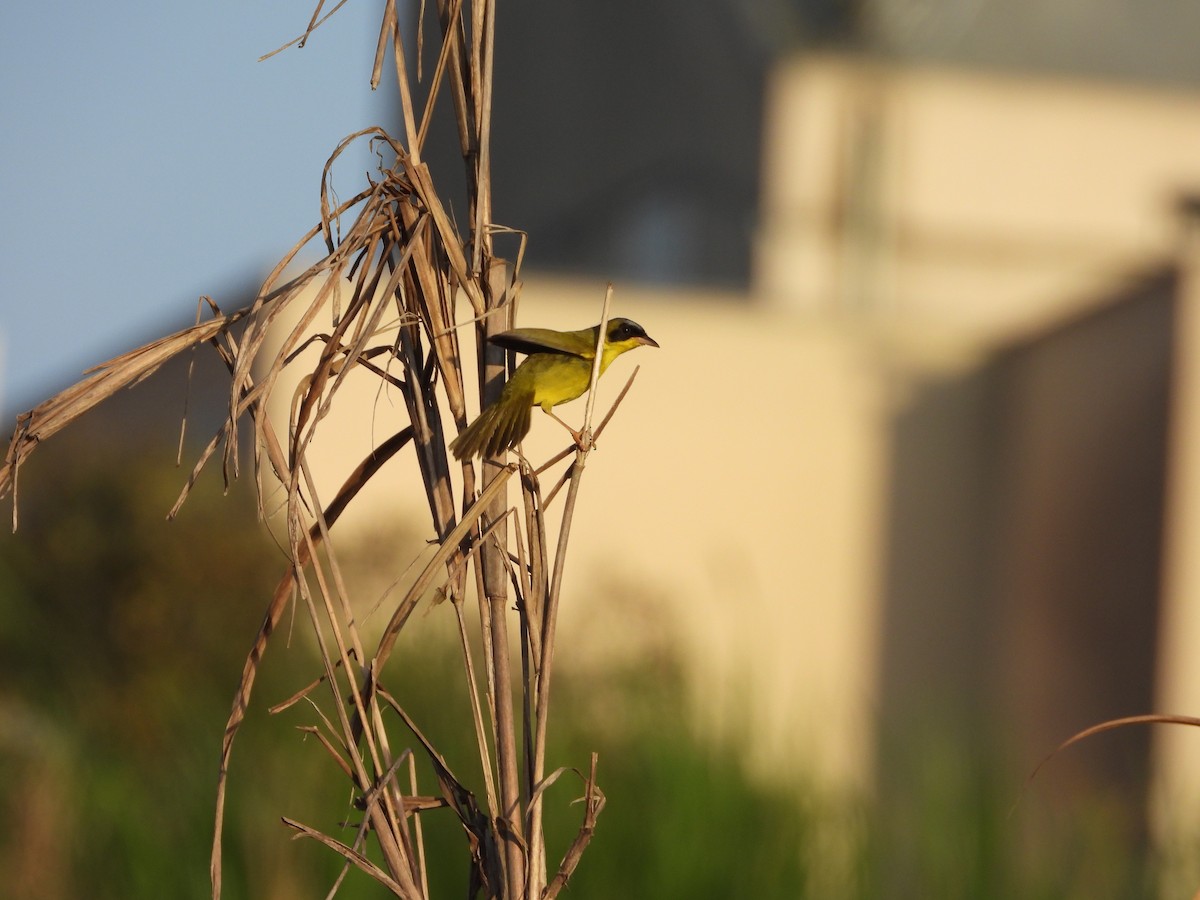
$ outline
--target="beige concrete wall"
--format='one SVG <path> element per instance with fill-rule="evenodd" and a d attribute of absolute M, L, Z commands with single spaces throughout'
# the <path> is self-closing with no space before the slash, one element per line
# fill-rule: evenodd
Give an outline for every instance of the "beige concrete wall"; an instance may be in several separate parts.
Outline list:
<path fill-rule="evenodd" d="M 892 319 L 896 326 L 988 345 L 1038 331 L 1075 312 L 1118 276 L 1173 254 L 1178 230 L 1173 204 L 1180 190 L 1200 190 L 1200 93 L 1141 89 L 1128 86 L 871 63 L 845 58 L 807 56 L 778 68 L 768 104 L 763 209 L 756 269 L 756 293 L 784 308 L 862 308 Z"/>
<path fill-rule="evenodd" d="M 1192 96 L 925 70 L 905 71 L 820 59 L 783 67 L 773 93 L 756 282 L 750 295 L 617 285 L 613 313 L 637 319 L 663 345 L 621 358 L 604 381 L 601 407 L 637 364 L 642 373 L 588 468 L 567 571 L 562 659 L 585 664 L 596 647 L 639 646 L 662 620 L 675 630 L 690 672 L 699 728 L 753 729 L 757 763 L 813 772 L 836 783 L 861 783 L 870 773 L 890 429 L 910 379 L 947 367 L 971 367 L 989 351 L 1037 333 L 1107 297 L 1130 270 L 1174 253 L 1173 191 L 1200 184 L 1200 106 Z M 326 497 L 372 445 L 404 423 L 403 400 L 371 378 L 359 378 L 359 398 L 323 425 L 312 455 Z M 582 328 L 598 319 L 604 284 L 527 274 L 517 321 L 551 327 Z M 381 521 L 429 521 L 408 451 L 384 470 L 378 491 L 356 503 L 342 525 L 350 538 Z M 560 427 L 538 415 L 526 451 L 537 460 L 564 444 Z M 571 422 L 583 415 L 578 403 L 562 410 Z M 395 554 L 422 552 L 419 537 Z"/>
<path fill-rule="evenodd" d="M 887 405 L 879 358 L 870 340 L 838 326 L 753 307 L 744 298 L 617 286 L 612 313 L 637 319 L 663 346 L 623 356 L 605 377 L 597 410 L 606 410 L 636 365 L 641 373 L 589 463 L 574 524 L 565 586 L 560 653 L 564 664 L 587 663 L 619 646 L 651 647 L 666 626 L 690 674 L 699 729 L 755 729 L 749 748 L 760 765 L 811 775 L 812 768 L 838 783 L 856 782 L 869 772 L 877 568 Z M 309 456 L 325 499 L 369 448 L 405 422 L 402 400 L 368 377 L 353 379 L 339 396 L 342 404 L 321 427 Z M 429 533 L 428 513 L 409 450 L 381 472 L 380 488 L 356 501 L 338 528 L 346 542 L 387 520 L 417 522 Z M 519 321 L 560 328 L 581 328 L 598 320 L 605 285 L 530 276 L 522 290 Z M 562 448 L 568 440 L 561 427 L 536 411 L 525 451 L 536 462 Z M 583 401 L 559 409 L 568 422 L 581 420 Z M 281 422 L 292 390 L 277 393 L 276 420 Z M 422 552 L 417 540 L 404 550 Z"/>
<path fill-rule="evenodd" d="M 1177 317 L 1176 355 L 1168 483 L 1164 577 L 1164 613 L 1160 630 L 1159 711 L 1200 718 L 1200 364 L 1200 222 L 1191 222 L 1182 249 L 1184 265 Z M 1154 823 L 1160 839 L 1168 844 L 1177 839 L 1194 843 L 1200 835 L 1200 728 L 1181 726 L 1161 727 L 1156 734 Z M 1189 862 L 1186 875 L 1194 889 L 1198 867 Z"/>
<path fill-rule="evenodd" d="M 1114 296 L 1128 274 L 1178 260 L 1188 273 L 1181 296 L 1171 449 L 1158 708 L 1200 715 L 1200 674 L 1195 647 L 1200 630 L 1200 582 L 1197 577 L 1197 477 L 1200 443 L 1196 426 L 1197 383 L 1196 240 L 1181 249 L 1181 221 L 1175 205 L 1182 194 L 1200 195 L 1200 92 L 871 63 L 845 58 L 806 57 L 778 69 L 769 106 L 763 209 L 756 264 L 756 295 L 780 309 L 859 314 L 875 324 L 914 372 L 949 365 L 968 366 L 991 350 L 1036 336 Z M 1159 733 L 1156 773 L 1160 836 L 1184 822 L 1189 833 L 1200 805 L 1199 731 L 1178 727 Z"/>

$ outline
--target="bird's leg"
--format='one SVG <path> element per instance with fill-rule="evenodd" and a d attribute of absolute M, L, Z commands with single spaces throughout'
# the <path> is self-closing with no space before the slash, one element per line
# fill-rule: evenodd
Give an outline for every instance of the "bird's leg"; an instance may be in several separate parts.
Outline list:
<path fill-rule="evenodd" d="M 574 429 L 560 418 L 550 409 L 543 407 L 543 411 L 566 429 L 571 435 L 576 445 L 582 449 L 584 448 L 584 437 L 582 431 Z"/>

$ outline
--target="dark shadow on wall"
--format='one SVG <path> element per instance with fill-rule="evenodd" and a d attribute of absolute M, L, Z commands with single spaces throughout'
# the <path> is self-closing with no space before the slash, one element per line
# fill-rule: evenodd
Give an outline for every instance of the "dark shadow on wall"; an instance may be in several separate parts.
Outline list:
<path fill-rule="evenodd" d="M 1158 625 L 1176 272 L 1172 267 L 1143 277 L 1088 314 L 1002 352 L 966 375 L 920 385 L 895 422 L 880 677 L 881 723 L 885 746 L 920 743 L 929 734 L 953 735 L 965 753 L 1008 761 L 1013 800 L 1023 779 L 1057 744 L 1075 732 L 1105 719 L 1152 711 Z M 1128 729 L 1073 749 L 1041 779 L 1065 799 L 1104 796 L 1121 811 L 1126 837 L 1136 847 L 1143 841 L 1150 735 L 1146 729 Z M 889 770 L 885 751 L 880 782 L 903 795 L 903 772 Z"/>

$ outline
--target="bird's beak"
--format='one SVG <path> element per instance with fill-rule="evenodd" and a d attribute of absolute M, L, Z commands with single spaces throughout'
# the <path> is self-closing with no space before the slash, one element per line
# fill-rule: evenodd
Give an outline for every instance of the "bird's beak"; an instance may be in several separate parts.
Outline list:
<path fill-rule="evenodd" d="M 652 346 L 657 348 L 661 346 L 652 338 L 647 335 L 644 335 L 636 339 L 639 344 Z"/>

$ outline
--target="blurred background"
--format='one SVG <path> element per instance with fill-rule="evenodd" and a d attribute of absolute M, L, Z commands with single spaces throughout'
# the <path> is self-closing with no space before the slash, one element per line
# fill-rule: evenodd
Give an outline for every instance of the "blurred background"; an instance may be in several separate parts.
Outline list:
<path fill-rule="evenodd" d="M 585 482 L 566 583 L 559 763 L 581 765 L 595 748 L 609 805 L 570 890 L 575 896 L 1184 897 L 1200 888 L 1200 736 L 1185 728 L 1121 729 L 1067 750 L 1027 785 L 1032 769 L 1073 732 L 1108 718 L 1160 710 L 1200 716 L 1200 568 L 1200 369 L 1200 237 L 1200 8 L 1187 0 L 737 1 L 617 3 L 500 5 L 493 160 L 497 221 L 529 233 L 519 322 L 574 329 L 595 322 L 606 281 L 616 282 L 615 313 L 636 318 L 663 347 L 614 366 L 610 399 L 635 363 L 643 367 Z M 44 446 L 20 475 L 21 531 L 0 537 L 0 854 L 16 897 L 205 895 L 216 758 L 230 695 L 283 557 L 255 522 L 246 478 L 224 499 L 215 472 L 170 527 L 161 521 L 225 403 L 219 366 L 199 355 L 189 391 L 185 359 Z M 65 2 L 7 12 L 0 34 L 0 149 L 9 214 L 0 253 L 1 399 L 11 414 L 30 407 L 98 361 L 189 322 L 202 292 L 230 311 L 248 301 L 266 271 L 316 219 L 319 169 L 342 135 L 376 123 L 399 131 L 393 95 L 366 89 L 379 10 L 350 3 L 300 49 L 251 64 L 304 29 L 310 10 L 286 4 L 103 8 Z M 292 725 L 260 710 L 234 760 L 227 882 L 231 896 L 322 896 L 337 868 L 324 850 L 289 843 L 280 813 L 334 827 L 346 791 Z M 429 535 L 421 495 L 396 463 L 387 483 L 340 524 L 368 603 Z M 400 405 L 369 389 L 328 428 L 321 476 L 338 484 Z M 458 726 L 434 656 L 412 661 L 410 712 L 453 748 Z M 290 649 L 272 648 L 259 696 L 276 703 L 311 678 L 312 658 L 298 627 Z M 430 145 L 431 167 L 453 197 L 461 167 L 452 133 Z M 364 149 L 338 166 L 343 196 L 353 194 L 372 162 Z M 184 395 L 188 393 L 190 456 L 171 466 Z M 446 861 L 434 893 L 465 890 L 464 868 Z M 531 456 L 557 449 L 558 434 L 534 428 Z"/>

